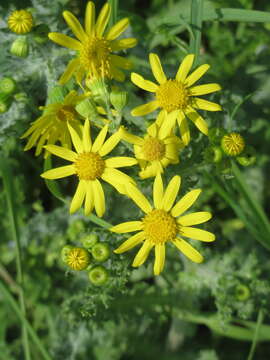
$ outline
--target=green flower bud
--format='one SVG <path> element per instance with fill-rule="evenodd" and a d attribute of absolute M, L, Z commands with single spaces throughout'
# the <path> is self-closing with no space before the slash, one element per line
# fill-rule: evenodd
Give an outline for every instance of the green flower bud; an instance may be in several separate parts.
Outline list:
<path fill-rule="evenodd" d="M 254 164 L 256 160 L 256 153 L 254 148 L 250 146 L 246 146 L 245 150 L 243 152 L 240 156 L 236 157 L 237 162 L 241 165 L 244 166 L 249 166 Z"/>
<path fill-rule="evenodd" d="M 66 245 L 62 248 L 61 253 L 61 258 L 64 263 L 67 263 L 67 258 L 69 253 L 73 248 L 74 247 L 70 245 Z"/>
<path fill-rule="evenodd" d="M 226 134 L 226 130 L 224 128 L 216 127 L 212 127 L 214 128 L 210 128 L 208 134 L 209 141 L 213 144 L 220 145 L 221 140 L 224 135 Z"/>
<path fill-rule="evenodd" d="M 35 27 L 33 31 L 33 37 L 35 42 L 39 44 L 41 44 L 45 43 L 49 40 L 48 38 L 48 34 L 50 31 L 49 27 L 45 24 L 40 24 Z"/>
<path fill-rule="evenodd" d="M 0 113 L 4 113 L 8 111 L 11 104 L 11 100 L 9 96 L 9 95 L 1 93 L 0 94 Z"/>
<path fill-rule="evenodd" d="M 81 102 L 75 107 L 76 111 L 82 116 L 86 118 L 94 118 L 98 116 L 97 108 L 96 107 L 95 103 L 92 98 L 88 98 L 86 99 L 85 99 Z"/>
<path fill-rule="evenodd" d="M 221 145 L 222 149 L 226 155 L 234 157 L 242 153 L 245 147 L 245 142 L 243 137 L 238 133 L 233 132 L 224 136 L 223 137 L 221 141 Z"/>
<path fill-rule="evenodd" d="M 79 235 L 80 235 L 85 232 L 85 225 L 83 221 L 79 219 L 74 221 L 73 221 L 69 227 L 67 231 L 67 235 L 71 241 L 74 241 L 78 239 Z"/>
<path fill-rule="evenodd" d="M 88 249 L 92 248 L 98 241 L 98 236 L 95 234 L 88 234 L 90 235 L 85 235 L 82 239 L 81 237 L 81 241 L 83 245 L 83 247 L 84 247 Z"/>
<path fill-rule="evenodd" d="M 109 276 L 108 272 L 105 267 L 101 266 L 97 266 L 90 270 L 90 271 L 88 275 L 91 283 L 97 286 L 101 286 L 105 284 L 108 280 Z"/>
<path fill-rule="evenodd" d="M 99 262 L 104 262 L 109 258 L 110 254 L 110 249 L 107 243 L 101 243 L 101 242 L 94 245 L 91 250 L 92 255 L 95 260 Z"/>
<path fill-rule="evenodd" d="M 66 262 L 68 266 L 74 270 L 75 270 L 79 271 L 84 270 L 89 266 L 90 262 L 90 255 L 88 251 L 86 249 L 78 247 L 73 247 L 68 253 Z"/>
<path fill-rule="evenodd" d="M 11 78 L 9 77 L 5 77 L 0 80 L 0 93 L 6 94 L 8 95 L 13 94 L 16 88 L 16 84 L 14 80 Z"/>
<path fill-rule="evenodd" d="M 127 92 L 123 91 L 115 90 L 110 93 L 110 99 L 111 103 L 115 109 L 119 112 L 121 112 L 123 108 L 124 108 L 127 103 Z"/>
<path fill-rule="evenodd" d="M 222 151 L 220 147 L 216 146 L 208 146 L 204 151 L 204 158 L 206 162 L 211 163 L 217 163 L 221 161 L 222 157 Z"/>
<path fill-rule="evenodd" d="M 240 284 L 236 286 L 235 292 L 235 296 L 239 301 L 243 301 L 247 300 L 250 296 L 250 291 L 248 287 L 244 285 Z"/>
<path fill-rule="evenodd" d="M 49 102 L 53 104 L 54 103 L 61 103 L 63 102 L 65 97 L 68 93 L 68 90 L 63 86 L 58 86 L 58 85 L 52 88 L 51 89 L 48 94 Z"/>
<path fill-rule="evenodd" d="M 28 56 L 29 52 L 29 45 L 26 37 L 22 36 L 23 37 L 17 37 L 19 38 L 15 39 L 11 46 L 10 51 L 10 53 L 16 56 L 20 57 L 25 58 Z"/>
<path fill-rule="evenodd" d="M 105 82 L 103 78 L 87 78 L 85 82 L 86 85 L 90 90 L 94 98 L 97 98 L 97 100 L 104 100 L 108 96 L 107 87 Z"/>

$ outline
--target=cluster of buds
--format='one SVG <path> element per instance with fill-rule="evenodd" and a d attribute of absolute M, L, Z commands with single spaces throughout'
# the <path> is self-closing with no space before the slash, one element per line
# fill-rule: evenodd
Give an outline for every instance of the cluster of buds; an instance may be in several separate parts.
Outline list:
<path fill-rule="evenodd" d="M 109 275 L 108 270 L 101 264 L 107 261 L 110 255 L 110 249 L 107 243 L 99 242 L 96 234 L 91 234 L 85 236 L 81 239 L 82 247 L 76 247 L 71 245 L 67 245 L 62 248 L 61 253 L 61 257 L 64 263 L 71 269 L 77 271 L 81 271 L 86 270 L 88 273 L 89 281 L 96 286 L 100 286 L 104 285 L 108 281 Z"/>

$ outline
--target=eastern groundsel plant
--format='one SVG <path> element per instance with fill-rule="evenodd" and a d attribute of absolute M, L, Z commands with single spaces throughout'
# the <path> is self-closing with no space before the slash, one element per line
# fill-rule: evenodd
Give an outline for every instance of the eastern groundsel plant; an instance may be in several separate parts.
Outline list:
<path fill-rule="evenodd" d="M 116 132 L 105 141 L 108 130 L 108 125 L 104 126 L 99 133 L 92 145 L 90 133 L 90 121 L 86 119 L 83 130 L 82 138 L 69 124 L 68 126 L 74 147 L 76 152 L 63 147 L 52 145 L 45 146 L 46 150 L 59 157 L 72 162 L 72 164 L 45 171 L 41 176 L 47 179 L 58 179 L 73 175 L 77 175 L 79 179 L 79 183 L 74 196 L 71 202 L 70 209 L 70 213 L 73 213 L 79 209 L 84 201 L 85 215 L 89 215 L 94 207 L 98 216 L 102 217 L 105 211 L 105 198 L 103 189 L 101 184 L 100 179 L 109 183 L 119 192 L 124 193 L 134 181 L 134 180 L 127 175 L 116 169 L 120 167 L 131 166 L 137 164 L 137 159 L 129 157 L 113 157 L 106 159 L 103 158 L 112 151 L 116 147 L 120 140 L 119 132 Z"/>
<path fill-rule="evenodd" d="M 199 114 L 196 109 L 211 111 L 221 111 L 221 106 L 217 104 L 201 98 L 197 97 L 218 91 L 222 88 L 218 84 L 214 83 L 193 86 L 206 72 L 209 68 L 208 64 L 201 65 L 189 75 L 189 73 L 193 65 L 194 59 L 194 54 L 189 54 L 184 58 L 178 69 L 175 79 L 167 79 L 162 67 L 159 57 L 155 54 L 151 53 L 149 56 L 149 60 L 152 72 L 158 84 L 149 80 L 145 80 L 142 76 L 136 73 L 131 73 L 131 79 L 133 83 L 142 89 L 153 93 L 155 97 L 151 102 L 139 106 L 133 109 L 131 113 L 134 116 L 143 116 L 161 108 L 160 113 L 159 122 L 161 122 L 161 133 L 169 129 L 173 128 L 176 122 L 178 123 L 182 139 L 186 146 L 190 140 L 190 135 L 189 126 L 186 118 L 192 121 L 197 128 L 204 134 L 208 135 L 208 126 L 205 120 Z"/>
<path fill-rule="evenodd" d="M 118 81 L 124 81 L 126 75 L 119 69 L 130 69 L 132 65 L 130 61 L 121 56 L 114 54 L 116 52 L 134 47 L 138 41 L 134 38 L 116 39 L 129 27 L 129 19 L 125 18 L 119 21 L 109 29 L 105 30 L 110 19 L 111 9 L 110 5 L 107 3 L 103 6 L 96 20 L 95 19 L 95 6 L 93 2 L 88 2 L 85 13 L 85 20 L 84 29 L 73 13 L 64 10 L 63 15 L 65 20 L 77 39 L 68 36 L 57 32 L 53 32 L 48 35 L 51 40 L 60 45 L 76 51 L 77 53 L 76 58 L 70 61 L 64 73 L 59 80 L 61 84 L 66 83 L 74 73 L 79 83 L 85 76 L 90 77 L 114 79 Z"/>
<path fill-rule="evenodd" d="M 199 263 L 203 261 L 203 256 L 182 237 L 190 238 L 206 242 L 211 242 L 216 239 L 213 233 L 191 226 L 207 222 L 211 217 L 210 212 L 196 212 L 181 216 L 183 213 L 191 207 L 201 193 L 201 189 L 196 189 L 189 192 L 174 205 L 177 196 L 180 188 L 181 180 L 180 176 L 174 176 L 169 183 L 166 189 L 164 190 L 162 178 L 159 173 L 155 179 L 153 187 L 153 207 L 144 195 L 134 186 L 130 186 L 128 190 L 128 194 L 133 201 L 138 205 L 145 214 L 145 216 L 139 220 L 122 223 L 111 228 L 111 232 L 121 233 L 138 232 L 127 240 L 113 252 L 120 254 L 127 251 L 140 244 L 142 244 L 132 264 L 135 268 L 141 266 L 146 260 L 152 248 L 155 250 L 154 274 L 159 275 L 164 269 L 166 244 L 171 243 L 187 257 L 194 262 Z"/>

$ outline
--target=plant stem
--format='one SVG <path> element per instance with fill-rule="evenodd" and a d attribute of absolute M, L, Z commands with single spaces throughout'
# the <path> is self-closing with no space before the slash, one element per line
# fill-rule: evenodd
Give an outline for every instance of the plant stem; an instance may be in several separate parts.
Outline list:
<path fill-rule="evenodd" d="M 193 53 L 195 56 L 194 62 L 194 66 L 197 64 L 198 58 L 200 52 L 201 40 L 202 27 L 203 11 L 203 0 L 192 0 L 191 7 L 191 17 L 190 21 L 193 32 L 193 36 L 190 40 L 190 53 Z"/>
<path fill-rule="evenodd" d="M 252 360 L 254 355 L 257 343 L 259 331 L 261 325 L 263 321 L 264 315 L 262 309 L 260 309 L 258 313 L 257 321 L 256 326 L 254 333 L 254 337 L 253 338 L 252 343 L 249 354 L 247 360 Z"/>

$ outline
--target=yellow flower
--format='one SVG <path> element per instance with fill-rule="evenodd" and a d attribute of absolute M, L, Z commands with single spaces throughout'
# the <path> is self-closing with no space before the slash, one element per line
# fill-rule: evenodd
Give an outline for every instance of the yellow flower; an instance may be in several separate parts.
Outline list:
<path fill-rule="evenodd" d="M 89 76 L 113 78 L 119 81 L 124 81 L 125 77 L 124 73 L 117 68 L 127 69 L 131 69 L 131 62 L 120 56 L 113 54 L 113 52 L 122 50 L 134 47 L 137 42 L 135 38 L 116 39 L 129 27 L 129 19 L 125 18 L 116 23 L 108 32 L 104 32 L 110 18 L 111 8 L 108 2 L 103 6 L 96 21 L 95 20 L 95 6 L 93 2 L 88 2 L 85 15 L 85 28 L 83 28 L 75 16 L 68 11 L 64 11 L 63 15 L 68 25 L 78 40 L 60 33 L 53 32 L 48 35 L 51 40 L 60 45 L 69 48 L 78 52 L 78 56 L 74 59 L 70 61 L 63 75 L 60 77 L 60 83 L 65 84 L 75 72 L 79 82 L 85 74 Z"/>
<path fill-rule="evenodd" d="M 190 54 L 185 57 L 179 67 L 175 79 L 168 79 L 164 73 L 158 56 L 152 53 L 149 56 L 150 65 L 154 76 L 158 84 L 144 79 L 141 75 L 134 73 L 131 74 L 131 79 L 133 83 L 144 90 L 154 93 L 156 98 L 153 101 L 137 107 L 132 110 L 131 114 L 134 116 L 142 116 L 152 112 L 159 108 L 161 109 L 160 115 L 162 120 L 161 133 L 174 126 L 177 120 L 182 139 L 186 146 L 190 140 L 190 135 L 188 123 L 186 117 L 190 119 L 201 132 L 206 135 L 208 134 L 208 127 L 206 122 L 198 113 L 195 109 L 199 109 L 211 111 L 221 111 L 221 106 L 217 104 L 198 97 L 197 96 L 212 93 L 221 89 L 219 85 L 215 83 L 193 86 L 196 81 L 200 79 L 209 68 L 208 64 L 201 65 L 189 75 L 188 74 L 192 67 L 194 59 L 194 55 Z"/>
<path fill-rule="evenodd" d="M 131 178 L 116 168 L 137 164 L 137 160 L 130 157 L 112 157 L 106 160 L 102 158 L 112 151 L 121 139 L 118 132 L 114 133 L 110 138 L 105 141 L 108 130 L 108 125 L 103 127 L 92 145 L 90 134 L 90 123 L 87 118 L 84 125 L 82 138 L 70 125 L 68 125 L 73 144 L 77 152 L 75 152 L 65 148 L 54 145 L 45 146 L 46 150 L 55 155 L 72 162 L 72 164 L 49 170 L 40 175 L 47 179 L 57 179 L 76 174 L 80 180 L 74 196 L 71 202 L 70 209 L 70 213 L 73 213 L 79 209 L 84 201 L 85 215 L 90 214 L 94 207 L 98 216 L 102 217 L 105 211 L 105 201 L 103 189 L 99 179 L 101 179 L 109 183 L 119 192 L 124 193 L 126 188 L 128 189 L 129 185 L 134 182 Z"/>
<path fill-rule="evenodd" d="M 173 206 L 179 190 L 181 180 L 179 176 L 174 176 L 164 192 L 161 174 L 156 176 L 153 187 L 153 196 L 154 208 L 139 190 L 134 186 L 130 186 L 128 190 L 128 194 L 131 198 L 143 211 L 146 215 L 139 221 L 133 221 L 122 223 L 111 228 L 110 231 L 118 233 L 125 233 L 139 231 L 138 233 L 132 236 L 121 245 L 114 252 L 118 254 L 125 252 L 139 244 L 143 243 L 132 264 L 135 268 L 141 266 L 146 260 L 151 249 L 155 247 L 154 275 L 159 275 L 164 268 L 165 258 L 165 245 L 168 241 L 175 246 L 186 256 L 194 262 L 199 263 L 203 261 L 202 255 L 187 242 L 182 237 L 190 238 L 206 242 L 210 242 L 215 240 L 214 234 L 204 230 L 190 226 L 203 223 L 209 220 L 212 215 L 208 212 L 196 212 L 181 216 L 185 211 L 191 207 L 198 197 L 201 191 L 200 189 L 196 189 L 189 192 L 183 197 Z"/>
<path fill-rule="evenodd" d="M 44 107 L 44 114 L 32 123 L 31 127 L 23 134 L 21 138 L 30 137 L 24 149 L 26 151 L 30 149 L 34 146 L 36 146 L 36 150 L 35 155 L 38 156 L 42 151 L 44 144 L 53 144 L 60 140 L 63 147 L 71 148 L 71 141 L 68 126 L 70 124 L 77 129 L 81 127 L 80 117 L 74 107 L 85 98 L 85 95 L 78 95 L 74 90 L 67 94 L 62 103 L 58 103 L 50 104 Z M 45 157 L 49 156 L 47 150 L 45 153 Z"/>
<path fill-rule="evenodd" d="M 78 247 L 73 247 L 68 253 L 67 257 L 66 262 L 71 269 L 79 271 L 86 269 L 88 266 L 90 262 L 90 255 L 89 253 L 86 249 Z"/>
<path fill-rule="evenodd" d="M 11 31 L 18 34 L 24 34 L 30 32 L 33 26 L 33 19 L 32 15 L 29 11 L 25 10 L 17 10 L 12 12 L 8 19 L 8 26 Z"/>
<path fill-rule="evenodd" d="M 245 142 L 243 137 L 238 133 L 233 132 L 224 136 L 223 137 L 221 141 L 221 146 L 223 150 L 227 155 L 231 156 L 235 156 L 240 155 L 243 151 L 245 147 Z"/>
<path fill-rule="evenodd" d="M 159 173 L 163 173 L 163 169 L 167 167 L 170 163 L 176 165 L 179 161 L 179 151 L 183 146 L 182 141 L 176 136 L 170 133 L 161 135 L 159 126 L 155 123 L 147 128 L 147 133 L 143 138 L 130 134 L 122 127 L 120 128 L 120 132 L 122 139 L 130 143 L 134 144 L 134 153 L 142 170 L 140 171 L 139 176 L 144 179 L 155 176 Z"/>

